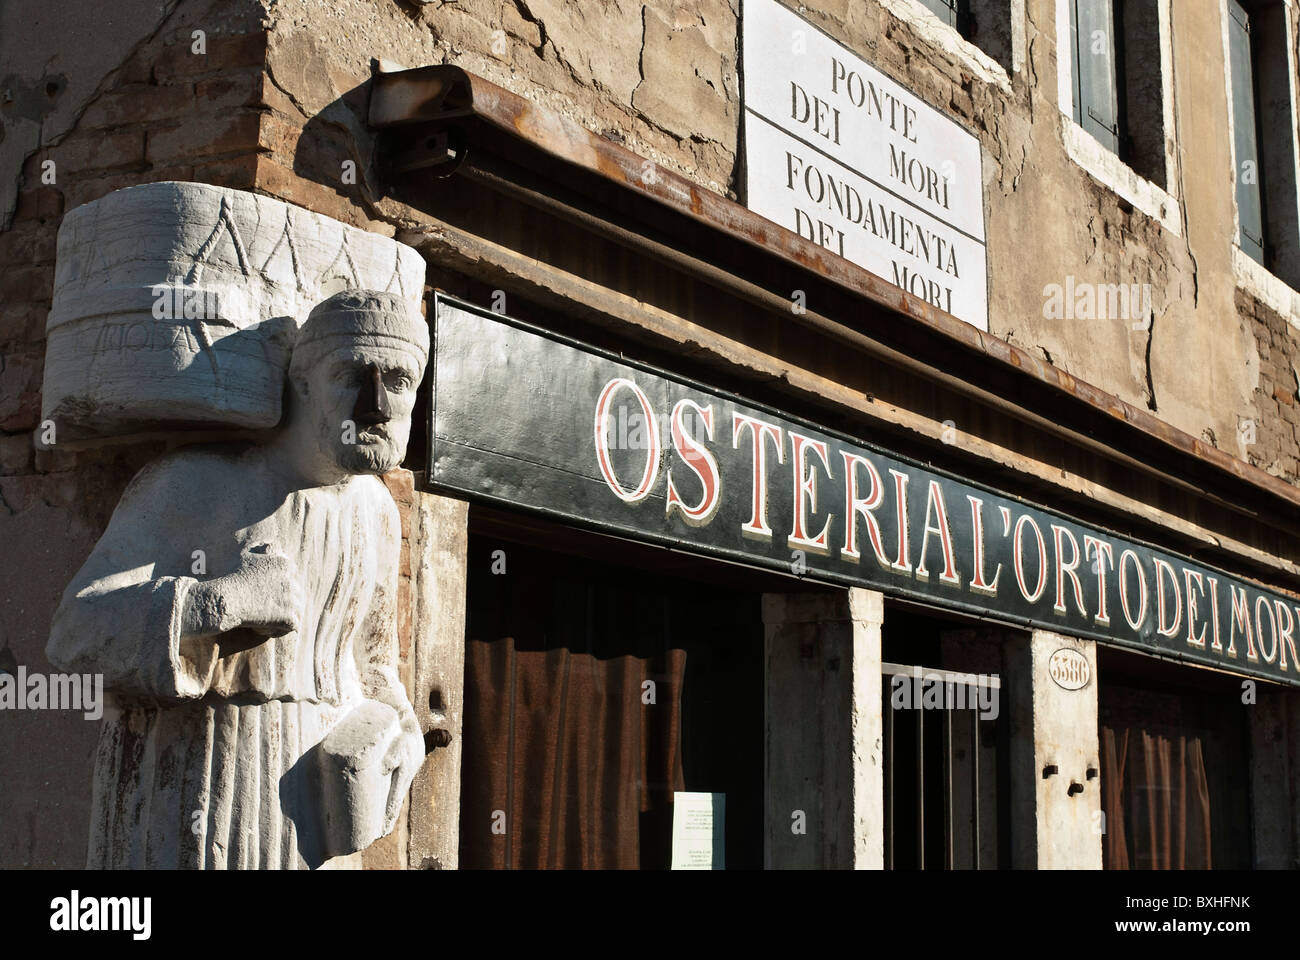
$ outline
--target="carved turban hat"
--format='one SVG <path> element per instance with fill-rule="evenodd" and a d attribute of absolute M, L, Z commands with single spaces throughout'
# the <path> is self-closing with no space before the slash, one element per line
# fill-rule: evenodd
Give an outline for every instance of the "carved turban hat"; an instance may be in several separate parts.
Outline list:
<path fill-rule="evenodd" d="M 407 350 L 418 355 L 422 369 L 427 361 L 430 341 L 428 327 L 423 317 L 403 298 L 392 293 L 366 290 L 345 290 L 326 299 L 313 308 L 299 333 L 294 349 L 295 361 L 303 352 L 313 355 L 354 344 L 370 344 Z"/>

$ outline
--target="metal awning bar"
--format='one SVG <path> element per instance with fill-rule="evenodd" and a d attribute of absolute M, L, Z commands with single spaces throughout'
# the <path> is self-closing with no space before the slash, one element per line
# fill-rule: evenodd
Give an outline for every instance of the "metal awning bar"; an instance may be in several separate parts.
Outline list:
<path fill-rule="evenodd" d="M 649 232 L 632 230 L 616 221 L 604 219 L 598 209 L 558 187 L 544 188 L 530 172 L 516 169 L 496 158 L 478 154 L 470 157 L 460 146 L 452 144 L 445 135 L 438 135 L 437 142 L 395 158 L 407 170 L 442 168 L 573 223 L 671 267 L 691 273 L 768 311 L 785 313 L 790 301 L 758 284 L 680 250 Z M 907 372 L 942 385 L 1005 414 L 1062 437 L 1095 454 L 1113 460 L 1126 467 L 1155 476 L 1165 482 L 1253 518 L 1256 514 L 1240 502 L 1223 498 L 1186 479 L 1147 463 L 953 374 L 935 368 L 809 307 L 792 320 L 878 357 Z"/>
<path fill-rule="evenodd" d="M 959 320 L 873 274 L 724 197 L 584 128 L 581 124 L 453 65 L 439 65 L 375 74 L 368 122 L 375 128 L 422 127 L 474 118 L 551 156 L 631 193 L 647 198 L 707 228 L 787 261 L 887 310 L 910 318 L 956 348 L 981 356 L 1018 376 L 1042 384 L 1065 399 L 1081 402 L 1122 428 L 1132 430 L 1292 506 L 1300 508 L 1300 489 L 1209 444 L 1011 344 Z M 844 330 L 860 341 L 870 337 L 845 325 Z"/>

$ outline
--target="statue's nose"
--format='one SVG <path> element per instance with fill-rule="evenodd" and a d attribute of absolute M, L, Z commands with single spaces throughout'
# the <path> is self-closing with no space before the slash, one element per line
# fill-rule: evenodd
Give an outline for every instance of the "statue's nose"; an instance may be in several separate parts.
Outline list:
<path fill-rule="evenodd" d="M 380 369 L 375 363 L 366 366 L 366 374 L 363 378 L 353 413 L 353 421 L 360 425 L 373 425 L 387 422 L 391 419 L 390 408 Z"/>

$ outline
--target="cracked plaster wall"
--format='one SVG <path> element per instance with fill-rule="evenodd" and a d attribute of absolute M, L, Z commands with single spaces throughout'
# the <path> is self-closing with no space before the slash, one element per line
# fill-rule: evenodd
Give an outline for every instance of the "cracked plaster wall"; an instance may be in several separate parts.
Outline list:
<path fill-rule="evenodd" d="M 1217 6 L 1171 5 L 1179 161 L 1170 191 L 1182 201 L 1183 236 L 1170 232 L 1087 174 L 1065 151 L 1056 82 L 1055 4 L 1050 0 L 1028 0 L 1025 63 L 1005 87 L 987 82 L 934 41 L 925 22 L 904 22 L 875 1 L 808 0 L 805 16 L 976 133 L 983 146 L 992 332 L 1238 456 L 1238 422 L 1264 419 L 1255 320 L 1237 310 L 1231 262 L 1232 192 Z M 324 12 L 306 0 L 283 0 L 273 6 L 269 63 L 278 86 L 295 104 L 288 115 L 270 114 L 272 160 L 285 164 L 304 121 L 329 105 L 336 129 L 352 128 L 348 136 L 297 157 L 306 177 L 328 182 L 350 149 L 368 158 L 371 145 L 355 119 L 345 120 L 338 98 L 367 80 L 374 55 L 409 66 L 449 61 L 548 106 L 709 188 L 735 196 L 740 102 L 737 69 L 738 3 L 601 0 L 576 5 L 555 0 L 463 0 L 413 5 L 344 0 Z M 1044 314 L 1045 286 L 1075 283 L 1150 285 L 1150 319 L 1048 319 Z M 1246 454 L 1259 463 L 1286 460 L 1290 452 L 1251 450 Z M 366 206 L 367 218 L 385 218 L 380 206 Z"/>

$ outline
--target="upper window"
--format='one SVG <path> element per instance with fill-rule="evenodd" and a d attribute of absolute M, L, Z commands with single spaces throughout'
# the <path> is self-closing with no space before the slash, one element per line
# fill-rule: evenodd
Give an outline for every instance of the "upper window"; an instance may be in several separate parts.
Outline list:
<path fill-rule="evenodd" d="M 1228 41 L 1236 174 L 1236 195 L 1239 223 L 1239 244 L 1243 251 L 1259 262 L 1264 263 L 1264 234 L 1259 171 L 1259 140 L 1258 119 L 1255 108 L 1256 98 L 1250 18 L 1246 10 L 1235 0 L 1228 0 Z"/>
<path fill-rule="evenodd" d="M 943 23 L 954 30 L 961 38 L 978 48 L 1010 74 L 1016 69 L 1015 47 L 1018 41 L 1023 47 L 1023 3 L 1012 0 L 917 0 L 920 4 L 931 12 Z M 1018 28 L 1020 37 L 1015 36 Z"/>
<path fill-rule="evenodd" d="M 959 4 L 958 0 L 921 0 L 922 4 L 928 8 L 943 21 L 954 28 L 958 27 L 958 12 Z"/>
<path fill-rule="evenodd" d="M 1142 177 L 1162 187 L 1166 187 L 1166 158 L 1164 96 L 1158 0 L 1069 0 L 1073 114 L 1076 123 Z"/>
<path fill-rule="evenodd" d="M 1075 55 L 1073 59 L 1074 119 L 1095 138 L 1113 152 L 1119 153 L 1119 119 L 1116 89 L 1119 71 L 1116 63 L 1115 14 L 1112 0 L 1071 0 L 1071 39 Z"/>
<path fill-rule="evenodd" d="M 1293 102 L 1294 68 L 1290 22 L 1284 0 L 1227 0 L 1226 45 L 1238 225 L 1237 242 L 1241 250 L 1290 286 L 1300 290 L 1300 217 L 1297 210 L 1296 123 Z"/>

